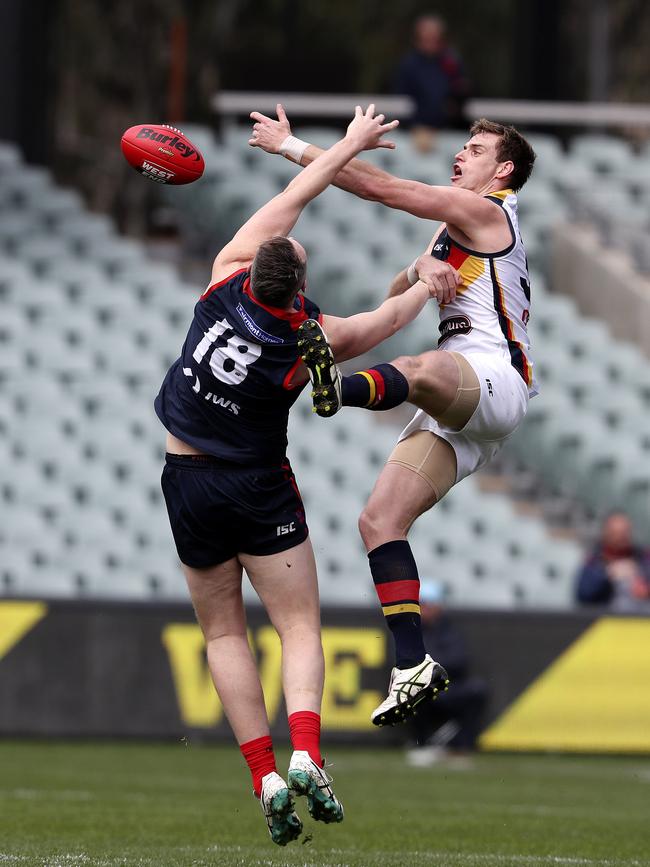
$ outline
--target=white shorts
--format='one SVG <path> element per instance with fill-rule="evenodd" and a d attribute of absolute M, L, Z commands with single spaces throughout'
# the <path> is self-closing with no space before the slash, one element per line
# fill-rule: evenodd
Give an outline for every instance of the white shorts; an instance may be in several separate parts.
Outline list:
<path fill-rule="evenodd" d="M 475 371 L 481 385 L 481 394 L 479 402 L 469 421 L 461 430 L 455 431 L 445 427 L 422 410 L 418 410 L 409 424 L 405 427 L 400 436 L 400 441 L 419 430 L 428 430 L 446 440 L 454 450 L 457 462 L 456 482 L 475 472 L 491 460 L 521 423 L 526 414 L 529 398 L 528 389 L 523 379 L 511 364 L 509 359 L 494 354 L 467 352 L 461 353 Z"/>

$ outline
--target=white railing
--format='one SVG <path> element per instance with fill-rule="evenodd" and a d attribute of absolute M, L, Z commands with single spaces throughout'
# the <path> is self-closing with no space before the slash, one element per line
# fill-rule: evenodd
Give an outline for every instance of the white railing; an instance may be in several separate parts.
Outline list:
<path fill-rule="evenodd" d="M 556 126 L 560 125 L 605 127 L 609 126 L 642 127 L 650 129 L 650 106 L 646 104 L 509 100 L 471 99 L 466 102 L 465 113 L 468 120 L 484 117 L 504 122 Z M 367 105 L 372 102 L 389 117 L 405 118 L 412 113 L 413 101 L 407 96 L 376 94 L 331 94 L 222 91 L 212 98 L 212 108 L 225 117 L 247 116 L 254 109 L 266 114 L 275 112 L 276 103 L 281 102 L 290 116 L 348 119 L 357 104 Z"/>

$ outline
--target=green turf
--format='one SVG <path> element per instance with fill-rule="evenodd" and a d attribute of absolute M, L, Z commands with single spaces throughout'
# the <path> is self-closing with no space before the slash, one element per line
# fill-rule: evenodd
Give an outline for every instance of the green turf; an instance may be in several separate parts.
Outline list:
<path fill-rule="evenodd" d="M 174 745 L 36 743 L 0 742 L 0 865 L 51 867 L 205 865 L 305 865 L 380 867 L 387 865 L 451 867 L 565 865 L 650 865 L 650 759 L 479 756 L 469 771 L 446 768 L 407 769 L 402 751 L 331 749 L 336 790 L 347 809 L 342 825 L 324 826 L 310 821 L 304 802 L 298 802 L 306 830 L 303 839 L 283 849 L 272 844 L 236 748 Z M 286 765 L 287 752 L 280 752 L 282 766 Z"/>

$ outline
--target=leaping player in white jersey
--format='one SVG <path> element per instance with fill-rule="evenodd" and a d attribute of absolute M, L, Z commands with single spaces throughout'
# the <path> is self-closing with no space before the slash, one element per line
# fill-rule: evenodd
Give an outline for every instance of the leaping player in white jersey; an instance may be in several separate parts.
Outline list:
<path fill-rule="evenodd" d="M 446 671 L 426 653 L 421 633 L 418 571 L 406 536 L 415 520 L 443 498 L 452 486 L 487 463 L 500 449 L 523 420 L 530 396 L 536 394 L 527 332 L 530 304 L 530 288 L 525 251 L 518 226 L 516 193 L 530 176 L 535 158 L 532 147 L 515 128 L 482 119 L 472 125 L 469 140 L 455 157 L 450 187 L 434 186 L 398 178 L 356 158 L 337 174 L 334 183 L 342 189 L 420 217 L 442 222 L 426 252 L 394 278 L 389 295 L 401 294 L 420 278 L 435 289 L 440 308 L 439 349 L 377 366 L 342 378 L 330 351 L 323 352 L 325 336 L 315 321 L 303 324 L 303 350 L 314 386 L 314 406 L 319 415 L 331 416 L 346 404 L 384 411 L 407 401 L 419 408 L 382 470 L 359 522 L 379 600 L 395 641 L 396 659 L 386 700 L 371 714 L 374 725 L 393 725 L 410 717 L 419 703 L 435 696 L 447 683 Z M 307 166 L 322 150 L 293 137 L 284 111 L 279 104 L 277 121 L 255 112 L 251 144 Z"/>

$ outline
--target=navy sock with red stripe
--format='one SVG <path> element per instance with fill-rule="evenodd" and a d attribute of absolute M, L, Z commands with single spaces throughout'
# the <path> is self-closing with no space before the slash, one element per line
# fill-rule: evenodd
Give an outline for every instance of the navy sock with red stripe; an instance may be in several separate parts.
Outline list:
<path fill-rule="evenodd" d="M 268 774 L 277 770 L 275 760 L 271 737 L 267 735 L 255 739 L 242 744 L 240 744 L 240 750 L 250 770 L 255 794 L 259 799 L 261 792 L 261 788 L 262 778 Z"/>
<path fill-rule="evenodd" d="M 384 363 L 342 378 L 342 405 L 361 407 L 376 411 L 389 410 L 399 405 L 408 399 L 409 389 L 408 381 L 404 375 L 391 364 Z"/>
<path fill-rule="evenodd" d="M 417 567 L 409 543 L 405 540 L 395 540 L 383 544 L 369 552 L 368 559 L 375 587 L 387 624 L 393 635 L 395 646 L 396 667 L 400 669 L 411 668 L 424 660 L 426 653 L 422 635 L 419 601 L 419 589 L 420 585 Z"/>

